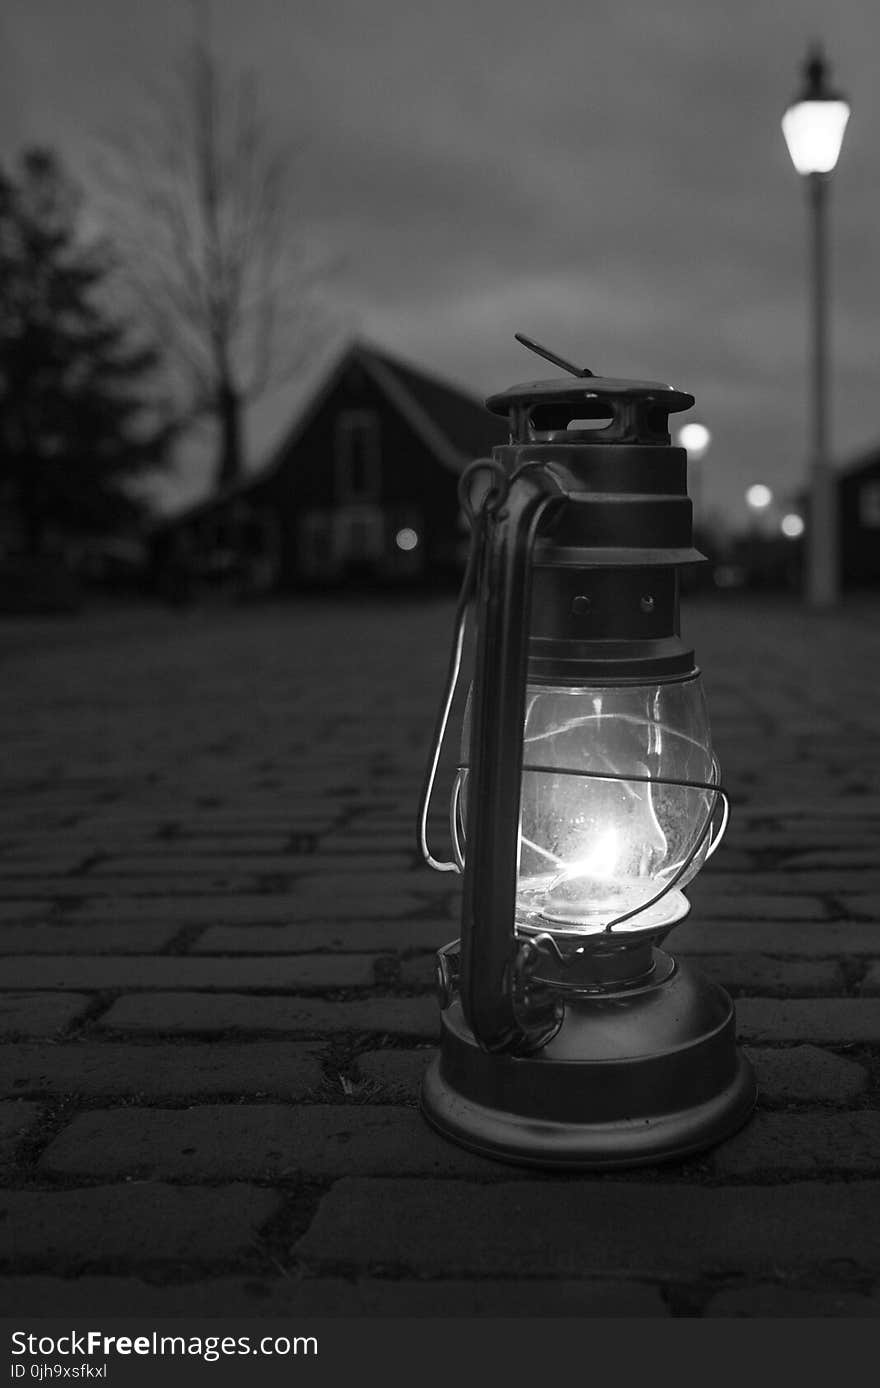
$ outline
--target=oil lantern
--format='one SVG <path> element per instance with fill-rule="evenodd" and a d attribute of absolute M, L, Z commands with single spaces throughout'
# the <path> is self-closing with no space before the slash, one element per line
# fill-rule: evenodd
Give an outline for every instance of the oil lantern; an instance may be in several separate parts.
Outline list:
<path fill-rule="evenodd" d="M 679 629 L 679 569 L 703 558 L 694 548 L 684 449 L 670 445 L 668 415 L 693 406 L 693 396 L 658 383 L 599 378 L 524 338 L 519 340 L 570 374 L 517 386 L 487 400 L 488 409 L 509 419 L 509 440 L 463 473 L 459 495 L 471 526 L 471 551 L 457 613 L 453 652 L 420 807 L 421 850 L 431 867 L 463 872 L 461 934 L 437 954 L 443 1041 L 422 1085 L 422 1113 L 439 1132 L 471 1149 L 514 1162 L 561 1168 L 614 1168 L 684 1155 L 724 1138 L 746 1121 L 756 1099 L 753 1071 L 736 1045 L 734 1004 L 722 988 L 661 946 L 690 909 L 684 890 L 719 843 L 728 816 L 698 666 Z M 474 632 L 474 663 L 450 812 L 453 858 L 435 859 L 427 844 L 428 808 L 459 675 L 467 623 Z"/>

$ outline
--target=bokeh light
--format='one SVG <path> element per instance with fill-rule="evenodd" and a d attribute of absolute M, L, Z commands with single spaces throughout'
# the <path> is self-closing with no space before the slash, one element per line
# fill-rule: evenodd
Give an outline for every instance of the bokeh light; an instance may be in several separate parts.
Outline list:
<path fill-rule="evenodd" d="M 697 460 L 704 455 L 711 441 L 711 434 L 709 430 L 703 423 L 692 422 L 682 426 L 677 435 L 677 441 L 680 446 L 685 448 L 691 456 Z"/>
<path fill-rule="evenodd" d="M 754 510 L 764 510 L 772 504 L 773 494 L 769 487 L 761 483 L 757 483 L 748 487 L 745 494 L 746 504 Z"/>

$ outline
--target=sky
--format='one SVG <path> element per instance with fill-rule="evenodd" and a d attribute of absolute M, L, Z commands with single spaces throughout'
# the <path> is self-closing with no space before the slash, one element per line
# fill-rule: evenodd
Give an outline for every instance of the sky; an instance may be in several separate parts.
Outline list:
<path fill-rule="evenodd" d="M 853 111 L 831 192 L 832 454 L 839 467 L 880 442 L 880 89 L 876 81 L 880 10 L 875 0 L 616 0 L 442 0 L 214 0 L 210 5 L 214 48 L 224 63 L 256 73 L 267 118 L 280 141 L 295 143 L 292 234 L 329 255 L 336 267 L 323 290 L 333 322 L 481 396 L 550 373 L 513 340 L 521 331 L 600 374 L 664 381 L 697 397 L 687 417 L 707 424 L 713 441 L 700 467 L 700 504 L 735 526 L 746 522 L 745 488 L 758 480 L 771 486 L 783 510 L 805 482 L 809 440 L 807 219 L 805 190 L 791 165 L 778 120 L 797 89 L 807 46 L 819 40 Z M 0 160 L 35 140 L 54 145 L 85 180 L 101 137 L 139 121 L 147 87 L 172 69 L 192 30 L 190 0 L 6 0 L 0 18 Z M 250 463 L 256 466 L 295 412 L 298 387 L 289 384 L 264 401 L 249 425 Z M 175 484 L 176 502 L 206 486 L 204 459 L 195 455 Z"/>

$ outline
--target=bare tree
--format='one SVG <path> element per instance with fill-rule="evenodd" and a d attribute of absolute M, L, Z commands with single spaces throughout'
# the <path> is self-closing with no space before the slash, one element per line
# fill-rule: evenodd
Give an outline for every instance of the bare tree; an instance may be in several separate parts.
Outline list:
<path fill-rule="evenodd" d="M 254 74 L 224 72 L 205 38 L 197 34 L 168 91 L 157 95 L 137 132 L 105 149 L 101 173 L 103 210 L 131 281 L 175 378 L 182 424 L 212 418 L 218 433 L 217 481 L 221 486 L 239 478 L 244 466 L 243 421 L 245 407 L 268 387 L 300 368 L 322 321 L 314 289 L 328 266 L 317 263 L 294 232 L 289 203 L 291 152 L 273 140 L 261 109 Z"/>

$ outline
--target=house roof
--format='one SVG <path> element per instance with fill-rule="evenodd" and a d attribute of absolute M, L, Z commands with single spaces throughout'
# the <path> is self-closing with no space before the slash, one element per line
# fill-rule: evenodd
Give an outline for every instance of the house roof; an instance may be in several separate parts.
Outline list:
<path fill-rule="evenodd" d="M 839 480 L 850 479 L 855 479 L 862 475 L 866 477 L 876 473 L 880 467 L 880 446 L 874 445 L 869 449 L 860 453 L 855 459 L 839 471 Z"/>
<path fill-rule="evenodd" d="M 401 388 L 428 418 L 441 429 L 449 443 L 458 454 L 460 465 L 464 466 L 476 456 L 476 450 L 489 453 L 494 445 L 506 442 L 508 434 L 506 422 L 489 412 L 480 400 L 460 389 L 383 353 L 372 351 L 369 356 L 373 366 L 379 365 L 396 378 Z"/>
<path fill-rule="evenodd" d="M 244 496 L 277 472 L 320 408 L 353 365 L 360 366 L 408 423 L 441 465 L 457 474 L 473 459 L 507 440 L 507 423 L 490 413 L 476 397 L 364 342 L 355 342 L 342 352 L 300 408 L 296 418 L 260 466 L 235 483 L 219 489 L 160 523 L 160 528 L 196 516 L 238 496 Z"/>

